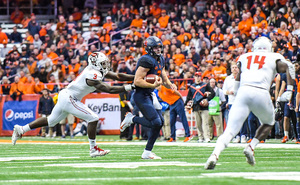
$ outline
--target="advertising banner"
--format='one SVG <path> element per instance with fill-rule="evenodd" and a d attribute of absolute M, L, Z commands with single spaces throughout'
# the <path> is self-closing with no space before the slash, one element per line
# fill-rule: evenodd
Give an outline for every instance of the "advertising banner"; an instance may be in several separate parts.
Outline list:
<path fill-rule="evenodd" d="M 114 98 L 98 98 L 88 99 L 88 97 L 85 101 L 85 104 L 94 112 L 99 116 L 99 118 L 101 126 L 101 130 L 115 130 L 119 131 L 121 121 L 120 114 L 120 102 L 118 97 Z"/>
<path fill-rule="evenodd" d="M 8 101 L 4 103 L 3 107 L 3 111 L 2 115 L 3 119 L 3 125 L 2 129 L 4 130 L 8 130 L 12 131 L 14 127 L 15 123 L 16 124 L 23 126 L 35 120 L 36 116 L 36 112 L 37 102 L 36 100 L 34 101 L 20 101 L 22 102 L 16 101 Z"/>

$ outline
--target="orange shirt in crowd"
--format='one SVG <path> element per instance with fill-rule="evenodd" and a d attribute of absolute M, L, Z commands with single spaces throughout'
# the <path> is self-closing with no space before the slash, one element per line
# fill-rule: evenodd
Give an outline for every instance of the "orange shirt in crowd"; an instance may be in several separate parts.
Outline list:
<path fill-rule="evenodd" d="M 280 34 L 283 36 L 289 37 L 287 36 L 291 33 L 287 30 L 285 31 L 282 31 L 279 27 L 277 31 L 279 35 Z"/>
<path fill-rule="evenodd" d="M 24 84 L 27 83 L 27 77 L 25 76 L 21 77 L 20 76 L 20 81 L 24 83 Z"/>
<path fill-rule="evenodd" d="M 223 80 L 224 81 L 226 77 L 227 71 L 226 73 L 226 68 L 222 66 L 218 67 L 219 66 L 214 66 L 216 67 L 213 67 L 212 71 L 213 71 L 216 81 L 221 80 Z"/>
<path fill-rule="evenodd" d="M 104 24 L 103 23 L 103 28 L 106 29 L 106 30 L 108 34 L 111 29 L 112 31 L 112 26 L 113 22 L 108 23 L 108 22 Z"/>
<path fill-rule="evenodd" d="M 94 27 L 95 26 L 99 26 L 100 18 L 99 16 L 92 16 L 91 18 L 90 16 L 89 23 L 90 21 L 90 26 Z"/>
<path fill-rule="evenodd" d="M 211 40 L 211 41 L 215 41 L 215 43 L 219 43 L 217 42 L 222 41 L 224 40 L 224 35 L 220 33 L 221 34 L 218 34 L 214 33 L 213 35 L 212 33 Z"/>
<path fill-rule="evenodd" d="M 60 23 L 62 22 L 58 22 L 57 25 L 56 30 L 58 30 L 61 34 L 62 32 L 65 28 L 66 26 L 66 22 Z"/>
<path fill-rule="evenodd" d="M 211 71 L 205 70 L 203 74 L 202 73 L 202 78 L 206 77 L 210 78 L 214 77 L 214 73 L 212 69 Z"/>
<path fill-rule="evenodd" d="M 30 43 L 33 43 L 34 41 L 34 39 L 32 35 L 30 35 L 26 38 L 24 39 Z"/>
<path fill-rule="evenodd" d="M 130 26 L 134 26 L 138 28 L 142 28 L 143 20 L 144 19 L 139 18 L 141 19 L 133 19 Z"/>
<path fill-rule="evenodd" d="M 23 26 L 23 28 L 27 28 L 28 24 L 31 20 L 30 18 L 26 18 L 22 20 L 21 23 Z"/>
<path fill-rule="evenodd" d="M 162 85 L 161 88 L 161 89 L 158 93 L 158 95 L 162 100 L 170 105 L 174 104 L 179 98 L 182 98 L 177 94 L 173 91 L 174 90 L 169 89 Z"/>
<path fill-rule="evenodd" d="M 240 42 L 238 46 L 233 45 L 228 48 L 229 51 L 231 51 L 235 49 L 237 49 L 241 47 L 242 48 L 244 48 L 242 44 Z"/>
<path fill-rule="evenodd" d="M 24 93 L 24 88 L 25 90 L 24 83 L 20 81 L 17 83 L 15 83 L 15 82 L 11 84 L 10 95 L 11 95 L 15 92 L 18 94 L 16 95 L 20 95 L 20 92 Z"/>
<path fill-rule="evenodd" d="M 156 18 L 158 19 L 160 17 L 161 13 L 161 9 L 159 8 L 154 9 L 153 5 L 150 11 L 150 15 L 151 14 Z"/>
<path fill-rule="evenodd" d="M 20 24 L 22 22 L 24 15 L 24 13 L 20 11 L 17 12 L 20 14 L 16 15 L 16 11 L 14 11 L 11 15 L 10 19 L 16 24 Z"/>
<path fill-rule="evenodd" d="M 174 56 L 173 54 L 172 60 L 173 58 L 174 62 L 177 66 L 181 66 L 181 64 L 185 62 L 185 56 L 182 54 L 175 54 Z"/>
<path fill-rule="evenodd" d="M 55 64 L 56 65 L 58 61 L 59 57 L 55 52 L 50 52 L 48 56 L 47 57 L 51 59 L 54 65 Z"/>
<path fill-rule="evenodd" d="M 39 83 L 34 85 L 34 92 L 37 93 L 41 92 L 45 87 L 45 86 L 43 82 L 39 82 Z"/>
<path fill-rule="evenodd" d="M 82 13 L 80 12 L 75 12 L 72 14 L 73 18 L 74 21 L 78 21 L 82 19 Z"/>
<path fill-rule="evenodd" d="M 183 33 L 185 34 L 181 34 L 177 36 L 177 40 L 181 41 L 182 44 L 184 41 L 184 37 L 187 35 L 190 40 L 191 38 L 192 37 L 190 33 Z"/>
<path fill-rule="evenodd" d="M 108 43 L 110 42 L 110 38 L 109 34 L 105 34 L 107 35 L 102 35 L 99 39 L 102 44 L 104 41 Z"/>
<path fill-rule="evenodd" d="M 41 30 L 39 32 L 40 37 L 45 36 L 47 34 L 47 30 L 45 28 L 41 28 Z"/>
<path fill-rule="evenodd" d="M 163 16 L 158 19 L 158 21 L 160 25 L 161 28 L 166 28 L 168 24 L 169 18 L 169 16 L 167 15 L 165 16 Z"/>
<path fill-rule="evenodd" d="M 0 44 L 7 43 L 8 43 L 8 38 L 6 34 L 7 33 L 1 32 L 0 33 Z"/>
<path fill-rule="evenodd" d="M 74 72 L 76 75 L 77 76 L 80 66 L 80 64 L 79 63 L 75 64 L 75 66 L 71 65 L 72 64 L 68 65 L 69 70 L 69 74 L 71 72 Z"/>
<path fill-rule="evenodd" d="M 238 25 L 238 29 L 240 30 L 241 35 L 245 33 L 247 36 L 250 36 L 250 33 L 249 33 L 251 30 L 252 23 L 250 21 L 246 20 L 247 21 L 242 20 Z"/>
<path fill-rule="evenodd" d="M 171 42 L 169 40 L 165 40 L 163 43 L 164 47 L 166 45 L 171 45 Z"/>
<path fill-rule="evenodd" d="M 33 81 L 30 83 L 28 83 L 28 82 L 24 84 L 25 88 L 24 90 L 24 94 L 35 94 L 34 88 L 35 84 L 35 82 Z"/>

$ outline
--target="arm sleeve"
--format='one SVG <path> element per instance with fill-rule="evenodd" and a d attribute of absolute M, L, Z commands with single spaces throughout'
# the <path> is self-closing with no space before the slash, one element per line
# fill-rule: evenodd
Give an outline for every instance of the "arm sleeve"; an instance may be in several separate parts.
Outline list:
<path fill-rule="evenodd" d="M 207 91 L 211 92 L 209 96 L 207 97 L 208 101 L 209 101 L 215 97 L 215 93 L 213 89 L 208 85 L 206 87 L 206 91 Z"/>
<path fill-rule="evenodd" d="M 185 105 L 187 105 L 188 101 L 192 100 L 192 93 L 190 89 L 189 90 L 186 98 Z"/>
<path fill-rule="evenodd" d="M 38 113 L 41 114 L 42 110 L 42 99 L 40 98 L 38 109 Z"/>

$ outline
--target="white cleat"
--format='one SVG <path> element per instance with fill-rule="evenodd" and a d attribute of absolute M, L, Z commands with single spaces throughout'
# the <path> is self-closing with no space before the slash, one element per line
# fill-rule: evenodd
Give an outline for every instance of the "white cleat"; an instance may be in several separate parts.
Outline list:
<path fill-rule="evenodd" d="M 105 156 L 105 155 L 110 153 L 110 150 L 105 150 L 101 149 L 97 146 L 94 147 L 94 148 L 90 150 L 90 156 L 93 157 L 101 156 Z"/>
<path fill-rule="evenodd" d="M 22 126 L 16 125 L 15 124 L 12 136 L 12 144 L 15 145 L 17 140 L 21 138 L 22 138 L 23 131 Z"/>
<path fill-rule="evenodd" d="M 244 150 L 243 152 L 246 158 L 246 160 L 250 165 L 254 166 L 256 162 L 255 163 L 254 151 L 250 145 L 248 145 Z"/>
<path fill-rule="evenodd" d="M 150 154 L 146 154 L 144 151 L 141 157 L 143 158 L 141 159 L 163 159 L 155 154 L 156 153 L 150 152 Z"/>
<path fill-rule="evenodd" d="M 215 167 L 218 160 L 217 156 L 214 154 L 212 154 L 208 159 L 204 167 L 205 170 L 213 170 Z"/>
<path fill-rule="evenodd" d="M 125 116 L 125 117 L 120 126 L 120 131 L 122 132 L 133 123 L 132 120 L 134 116 L 131 112 L 128 112 Z"/>

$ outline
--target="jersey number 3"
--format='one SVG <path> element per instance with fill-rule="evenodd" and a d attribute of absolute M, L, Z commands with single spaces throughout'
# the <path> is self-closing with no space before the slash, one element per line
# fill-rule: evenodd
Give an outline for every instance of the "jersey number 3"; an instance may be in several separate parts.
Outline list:
<path fill-rule="evenodd" d="M 94 74 L 94 75 L 93 79 L 97 79 L 97 74 Z"/>
<path fill-rule="evenodd" d="M 258 69 L 261 69 L 265 63 L 264 61 L 265 61 L 266 56 L 261 56 L 261 58 L 259 61 L 260 56 L 259 55 L 255 55 L 254 62 L 252 63 L 256 64 L 260 64 L 258 65 Z M 247 57 L 248 61 L 247 65 L 247 69 L 250 69 L 252 61 L 252 57 L 254 57 L 250 55 L 250 56 Z"/>

